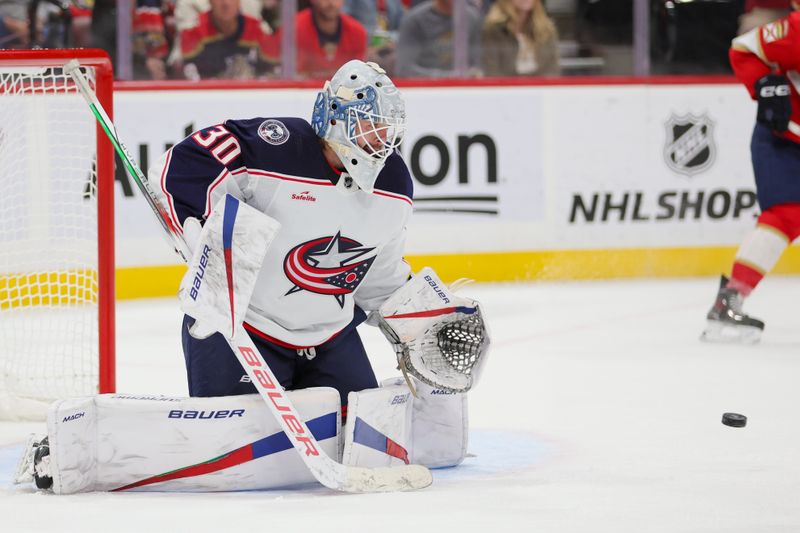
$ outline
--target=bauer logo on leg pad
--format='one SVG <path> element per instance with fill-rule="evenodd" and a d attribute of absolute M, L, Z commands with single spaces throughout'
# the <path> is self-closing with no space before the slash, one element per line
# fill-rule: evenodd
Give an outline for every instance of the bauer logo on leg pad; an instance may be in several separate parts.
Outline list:
<path fill-rule="evenodd" d="M 410 395 L 410 392 L 409 394 L 399 395 L 396 396 L 391 400 L 390 405 L 396 405 L 403 404 L 407 402 Z"/>

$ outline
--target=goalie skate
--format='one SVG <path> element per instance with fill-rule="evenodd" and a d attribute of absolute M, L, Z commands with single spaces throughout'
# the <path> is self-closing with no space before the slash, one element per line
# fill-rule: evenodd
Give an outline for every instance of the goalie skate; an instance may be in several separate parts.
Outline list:
<path fill-rule="evenodd" d="M 42 489 L 48 489 L 52 487 L 53 481 L 50 470 L 50 458 L 48 437 L 43 437 L 35 435 L 31 435 L 26 443 L 24 451 L 18 465 L 14 481 L 17 484 L 34 482 L 37 488 Z"/>
<path fill-rule="evenodd" d="M 727 342 L 751 344 L 759 341 L 764 328 L 764 322 L 749 316 L 741 311 L 742 299 L 741 293 L 732 288 L 726 287 L 728 280 L 725 276 L 722 276 L 718 293 L 714 304 L 707 315 L 707 326 L 700 339 L 709 342 Z"/>

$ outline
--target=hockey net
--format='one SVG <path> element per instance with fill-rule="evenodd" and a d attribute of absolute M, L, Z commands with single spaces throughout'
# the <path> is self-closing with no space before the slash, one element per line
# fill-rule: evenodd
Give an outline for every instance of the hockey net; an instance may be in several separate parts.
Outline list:
<path fill-rule="evenodd" d="M 54 399 L 114 391 L 113 149 L 102 133 L 77 88 L 61 67 L 70 59 L 77 58 L 85 68 L 100 99 L 110 111 L 113 79 L 109 60 L 103 52 L 95 50 L 46 50 L 32 51 L 0 52 L 0 269 L 0 419 L 43 419 L 47 407 Z"/>

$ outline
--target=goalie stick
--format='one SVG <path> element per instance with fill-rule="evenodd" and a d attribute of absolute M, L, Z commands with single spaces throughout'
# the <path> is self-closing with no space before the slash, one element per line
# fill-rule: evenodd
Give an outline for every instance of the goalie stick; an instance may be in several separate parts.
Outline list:
<path fill-rule="evenodd" d="M 70 75 L 90 108 L 96 119 L 101 126 L 114 147 L 129 174 L 133 179 L 156 215 L 169 240 L 177 253 L 187 264 L 191 256 L 185 243 L 179 236 L 178 230 L 174 225 L 170 216 L 156 198 L 147 179 L 139 168 L 126 148 L 120 141 L 114 125 L 89 85 L 82 71 L 79 62 L 73 59 L 64 65 L 64 72 Z"/>
<path fill-rule="evenodd" d="M 429 486 L 432 482 L 432 475 L 428 469 L 420 465 L 404 465 L 393 467 L 369 468 L 344 465 L 335 461 L 325 454 L 290 401 L 261 354 L 239 320 L 233 329 L 231 337 L 222 332 L 232 350 L 254 384 L 260 395 L 314 477 L 327 488 L 347 492 L 383 492 L 413 490 Z M 112 143 L 125 166 L 161 223 L 176 251 L 186 263 L 190 257 L 187 245 L 178 234 L 168 214 L 159 203 L 146 178 L 120 141 L 113 123 L 94 94 L 77 60 L 73 60 L 64 65 L 64 71 L 72 77 L 95 117 Z"/>

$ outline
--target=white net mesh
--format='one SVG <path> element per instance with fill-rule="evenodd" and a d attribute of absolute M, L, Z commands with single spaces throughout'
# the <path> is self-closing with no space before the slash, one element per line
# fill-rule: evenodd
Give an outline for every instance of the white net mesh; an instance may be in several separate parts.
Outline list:
<path fill-rule="evenodd" d="M 4 68 L 0 69 L 0 254 L 0 418 L 37 418 L 43 413 L 42 406 L 57 398 L 96 393 L 98 382 L 98 288 L 97 275 L 98 253 L 95 154 L 97 145 L 94 119 L 70 78 L 58 68 Z"/>

